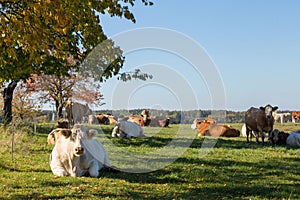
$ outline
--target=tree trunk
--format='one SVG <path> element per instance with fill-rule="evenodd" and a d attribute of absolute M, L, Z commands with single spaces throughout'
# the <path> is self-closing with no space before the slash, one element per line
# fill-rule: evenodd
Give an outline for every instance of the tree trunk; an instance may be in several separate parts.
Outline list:
<path fill-rule="evenodd" d="M 8 86 L 4 89 L 3 95 L 4 103 L 4 117 L 3 115 L 4 123 L 5 125 L 9 124 L 12 120 L 12 106 L 13 94 L 15 87 L 16 89 L 17 83 L 18 82 L 13 81 L 11 82 L 10 82 Z"/>
<path fill-rule="evenodd" d="M 56 112 L 57 119 L 63 118 L 63 107 L 62 102 L 61 104 L 59 100 L 55 100 Z"/>

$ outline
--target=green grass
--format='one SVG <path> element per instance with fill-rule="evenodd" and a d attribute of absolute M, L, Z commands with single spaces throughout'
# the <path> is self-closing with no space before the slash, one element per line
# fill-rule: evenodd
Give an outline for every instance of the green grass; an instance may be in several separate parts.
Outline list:
<path fill-rule="evenodd" d="M 129 139 L 111 138 L 110 134 L 113 126 L 92 126 L 100 131 L 98 139 L 102 141 L 109 154 L 112 164 L 121 168 L 124 172 L 119 173 L 101 172 L 101 178 L 81 177 L 77 178 L 67 177 L 57 177 L 52 174 L 49 165 L 49 157 L 52 147 L 46 144 L 47 136 L 53 126 L 49 124 L 43 124 L 38 127 L 38 135 L 29 135 L 27 130 L 17 129 L 15 148 L 12 161 L 11 146 L 11 137 L 10 130 L 0 132 L 0 199 L 300 199 L 300 149 L 295 149 L 282 146 L 275 146 L 256 144 L 254 138 L 251 143 L 246 143 L 246 138 L 200 138 L 196 137 L 196 132 L 190 129 L 190 125 L 170 125 L 170 128 L 157 128 L 145 127 L 145 133 L 150 138 L 142 139 Z M 300 124 L 275 124 L 275 128 L 286 131 L 296 130 L 300 129 Z M 211 148 L 202 147 L 204 143 L 209 144 L 217 143 Z M 232 126 L 240 129 L 243 124 L 232 124 Z M 146 169 L 147 173 L 128 173 L 142 171 Z M 201 153 L 207 153 L 203 157 Z"/>

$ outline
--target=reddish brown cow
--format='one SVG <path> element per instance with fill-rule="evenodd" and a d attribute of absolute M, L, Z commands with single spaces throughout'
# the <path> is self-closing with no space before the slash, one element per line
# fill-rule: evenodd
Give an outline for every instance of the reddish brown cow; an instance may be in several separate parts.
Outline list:
<path fill-rule="evenodd" d="M 193 124 L 192 123 L 191 128 L 195 130 L 196 128 L 197 130 L 197 124 L 201 123 L 203 121 L 203 122 L 212 123 L 216 123 L 216 120 L 211 119 L 213 118 L 208 117 L 208 118 L 204 120 L 202 120 L 198 118 L 194 119 Z"/>
<path fill-rule="evenodd" d="M 265 131 L 270 137 L 271 132 L 273 129 L 274 121 L 273 112 L 277 110 L 278 108 L 277 106 L 273 107 L 269 104 L 264 107 L 257 108 L 251 107 L 245 114 L 246 133 L 247 137 L 247 142 L 249 142 L 249 135 L 252 136 L 251 132 L 252 130 L 255 134 L 257 144 L 258 142 L 259 135 L 261 135 L 262 139 L 262 143 L 264 143 Z"/>
<path fill-rule="evenodd" d="M 132 115 L 128 117 L 128 121 L 131 121 L 136 123 L 140 125 L 141 126 L 148 126 L 150 124 L 151 120 L 151 118 L 149 116 L 149 112 L 148 110 L 144 110 L 141 112 L 141 116 L 140 117 L 134 116 Z"/>
<path fill-rule="evenodd" d="M 211 123 L 205 120 L 197 124 L 197 129 L 199 137 L 200 136 L 205 136 L 222 137 L 239 137 L 240 135 L 240 131 L 229 126 L 225 124 L 221 124 Z"/>
<path fill-rule="evenodd" d="M 104 114 L 99 114 L 95 117 L 98 119 L 99 124 L 110 124 L 110 121 L 108 117 Z"/>
<path fill-rule="evenodd" d="M 298 111 L 294 111 L 296 112 L 292 112 L 292 122 L 295 123 L 296 121 L 296 119 L 300 119 L 300 112 Z"/>

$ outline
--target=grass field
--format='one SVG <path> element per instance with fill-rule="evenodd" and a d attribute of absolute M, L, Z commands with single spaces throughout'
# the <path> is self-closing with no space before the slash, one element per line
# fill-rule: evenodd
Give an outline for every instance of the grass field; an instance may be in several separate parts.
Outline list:
<path fill-rule="evenodd" d="M 14 154 L 11 153 L 11 130 L 4 131 L 1 127 L 0 144 L 0 199 L 300 199 L 300 149 L 295 149 L 282 146 L 275 146 L 256 144 L 254 138 L 251 143 L 246 143 L 244 138 L 198 138 L 195 131 L 190 129 L 190 125 L 170 125 L 170 128 L 157 128 L 145 127 L 145 134 L 150 138 L 142 139 L 127 139 L 111 138 L 110 135 L 113 125 L 92 126 L 100 131 L 98 138 L 105 146 L 109 154 L 112 164 L 122 169 L 121 173 L 101 172 L 101 178 L 80 177 L 76 178 L 68 177 L 57 177 L 52 174 L 49 165 L 49 157 L 52 147 L 46 144 L 47 136 L 53 125 L 49 124 L 39 124 L 36 135 L 30 135 L 31 129 L 20 127 L 16 128 Z M 300 130 L 300 124 L 293 124 L 289 123 L 283 125 L 275 124 L 275 128 L 285 131 Z M 232 124 L 232 126 L 240 129 L 243 124 Z"/>

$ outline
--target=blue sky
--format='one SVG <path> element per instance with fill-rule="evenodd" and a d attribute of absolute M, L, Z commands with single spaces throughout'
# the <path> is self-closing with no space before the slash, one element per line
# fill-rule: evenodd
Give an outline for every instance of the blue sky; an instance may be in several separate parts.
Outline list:
<path fill-rule="evenodd" d="M 300 110 L 300 92 L 297 86 L 297 82 L 300 70 L 300 14 L 299 10 L 300 1 L 258 0 L 213 0 L 209 1 L 195 0 L 184 1 L 164 0 L 159 1 L 155 0 L 153 6 L 149 7 L 142 6 L 139 2 L 132 10 L 137 20 L 135 24 L 127 20 L 105 16 L 101 16 L 101 23 L 105 32 L 109 37 L 113 37 L 125 31 L 150 27 L 155 27 L 177 32 L 189 38 L 203 48 L 216 67 L 224 87 L 226 109 L 243 111 L 252 106 L 256 107 L 267 104 L 276 105 L 282 110 Z M 100 109 L 155 108 L 177 110 L 220 108 L 224 105 L 214 105 L 215 98 L 220 98 L 213 95 L 210 86 L 205 77 L 195 73 L 192 65 L 180 57 L 168 52 L 146 49 L 125 54 L 126 60 L 123 71 L 129 71 L 140 66 L 146 72 L 153 73 L 155 79 L 144 82 L 134 81 L 125 84 L 112 79 L 103 84 L 102 89 L 106 104 Z M 171 83 L 173 82 L 182 83 L 177 91 Z M 129 93 L 126 97 L 122 94 Z M 186 99 L 190 98 L 190 102 Z"/>

